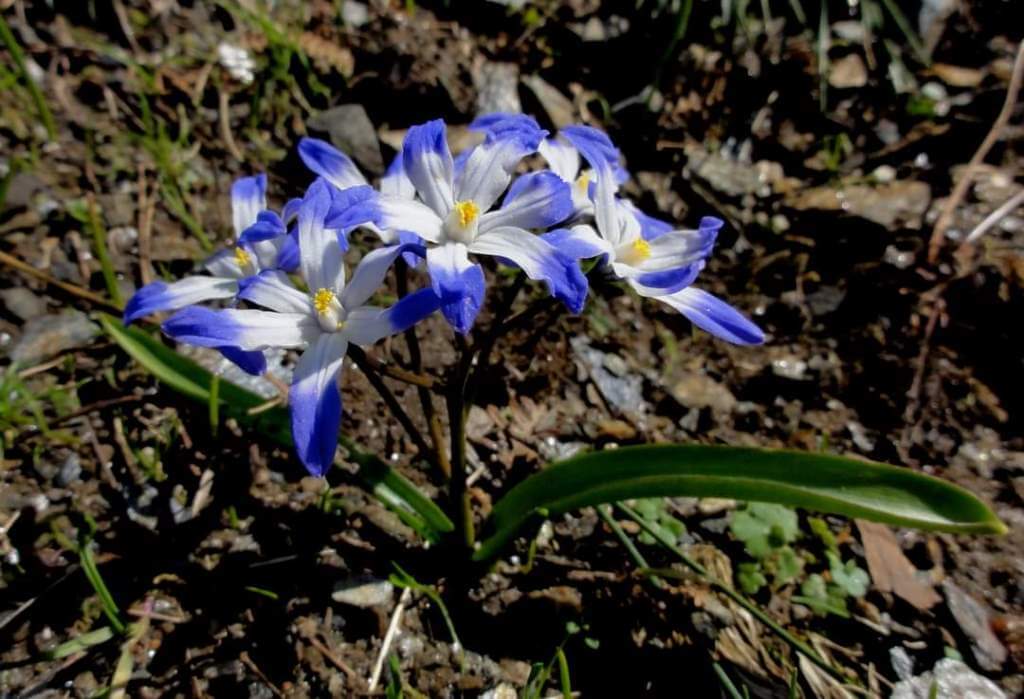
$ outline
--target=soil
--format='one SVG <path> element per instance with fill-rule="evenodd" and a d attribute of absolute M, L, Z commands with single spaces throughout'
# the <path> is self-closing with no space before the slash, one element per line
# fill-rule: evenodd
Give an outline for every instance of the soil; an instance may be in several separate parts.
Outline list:
<path fill-rule="evenodd" d="M 536 663 L 547 664 L 563 648 L 574 692 L 589 696 L 727 696 L 718 668 L 752 697 L 889 695 L 894 685 L 952 655 L 1014 697 L 1024 694 L 1024 360 L 1024 213 L 1010 212 L 972 248 L 960 247 L 965 235 L 1023 187 L 1020 107 L 957 205 L 937 260 L 927 260 L 929 239 L 944 202 L 1003 105 L 1021 35 L 1005 2 L 968 2 L 921 33 L 932 54 L 926 65 L 889 14 L 870 37 L 847 2 L 829 3 L 829 66 L 822 65 L 818 8 L 801 23 L 790 3 L 769 3 L 774 16 L 722 17 L 720 3 L 695 3 L 681 40 L 672 3 L 481 3 L 315 2 L 307 4 L 140 2 L 83 3 L 75 8 L 14 0 L 0 4 L 56 124 L 51 137 L 6 48 L 0 118 L 0 250 L 64 287 L 7 266 L 0 282 L 0 428 L 0 696 L 234 696 L 363 696 L 396 608 L 404 608 L 392 647 L 407 696 L 518 696 Z M 266 170 L 275 207 L 301 192 L 310 179 L 293 148 L 305 133 L 345 141 L 370 175 L 378 175 L 409 125 L 444 117 L 457 140 L 475 114 L 520 106 L 553 132 L 569 118 L 605 128 L 623 151 L 632 177 L 626 189 L 646 212 L 685 225 L 712 214 L 728 221 L 699 284 L 750 314 L 769 336 L 763 348 L 733 347 L 696 330 L 672 310 L 595 277 L 588 309 L 577 318 L 544 303 L 533 322 L 500 339 L 477 389 L 468 425 L 474 504 L 481 513 L 522 477 L 582 449 L 657 442 L 694 442 L 825 450 L 914 468 L 957 483 L 986 500 L 1011 531 L 1000 538 L 883 530 L 919 603 L 874 582 L 845 617 L 812 613 L 795 582 L 752 595 L 771 616 L 841 668 L 859 689 L 843 688 L 698 577 L 682 573 L 654 587 L 592 508 L 556 519 L 533 539 L 521 537 L 490 571 L 472 567 L 447 547 L 429 547 L 344 469 L 309 478 L 293 455 L 234 420 L 212 428 L 209 411 L 161 384 L 100 331 L 95 314 L 113 310 L 79 292 L 111 299 L 93 232 L 98 229 L 123 297 L 148 279 L 180 275 L 231 235 L 228 189 L 236 176 Z M 348 364 L 343 381 L 344 433 L 437 497 L 445 490 L 361 372 Z M 684 525 L 679 544 L 727 582 L 750 556 L 728 527 L 738 503 L 667 499 L 664 517 Z M 123 617 L 138 624 L 127 637 L 73 648 L 58 660 L 44 654 L 108 623 L 76 547 L 85 540 Z M 418 329 L 427 371 L 441 378 L 457 358 L 452 332 L 438 317 Z M 386 580 L 396 564 L 440 592 L 460 639 L 457 646 L 431 597 L 363 583 Z M 848 519 L 827 517 L 844 557 L 867 569 L 864 530 Z M 217 59 L 223 41 L 244 49 L 255 63 L 249 82 Z M 426 430 L 416 387 L 386 380 L 419 428 Z M 376 357 L 407 364 L 406 341 L 398 336 L 372 349 Z M 368 132 L 326 110 L 359 104 L 372 126 Z M 822 549 L 800 513 L 810 568 L 821 570 Z M 658 547 L 639 544 L 652 569 L 677 564 Z M 496 323 L 494 288 L 477 333 Z M 339 601 L 339 589 L 354 586 L 370 599 Z M 509 313 L 532 306 L 533 290 L 519 296 Z M 540 695 L 560 694 L 557 669 Z"/>

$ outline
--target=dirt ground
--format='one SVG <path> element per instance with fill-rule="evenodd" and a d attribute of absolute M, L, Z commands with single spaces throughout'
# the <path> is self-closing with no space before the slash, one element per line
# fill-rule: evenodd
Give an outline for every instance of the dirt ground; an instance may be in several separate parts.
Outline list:
<path fill-rule="evenodd" d="M 930 680 L 912 680 L 946 661 L 960 683 L 993 681 L 981 696 L 1024 696 L 1024 210 L 1011 208 L 971 247 L 963 239 L 1024 188 L 1021 107 L 1006 100 L 1023 31 L 1009 19 L 1012 0 L 906 3 L 898 19 L 886 3 L 802 3 L 692 3 L 573 0 L 525 3 L 339 2 L 284 3 L 115 0 L 68 4 L 0 0 L 0 11 L 19 50 L 0 46 L 0 301 L 0 696 L 364 696 L 396 608 L 403 609 L 390 650 L 399 668 L 379 682 L 411 696 L 524 696 L 534 666 L 564 652 L 572 687 L 583 696 L 927 697 Z M 687 226 L 710 214 L 727 220 L 701 284 L 750 314 L 769 336 L 762 348 L 733 347 L 695 330 L 675 312 L 597 279 L 583 316 L 551 309 L 498 344 L 468 419 L 474 497 L 481 511 L 523 476 L 584 448 L 671 441 L 828 450 L 917 469 L 957 483 L 989 502 L 1011 532 L 1002 538 L 932 535 L 799 512 L 793 549 L 802 557 L 799 575 L 750 593 L 755 602 L 848 675 L 845 686 L 797 655 L 748 613 L 685 573 L 653 586 L 594 509 L 559 518 L 514 546 L 492 571 L 454 567 L 340 468 L 321 481 L 259 432 L 232 420 L 213 428 L 208 411 L 159 383 L 103 333 L 96 319 L 147 280 L 182 274 L 232 235 L 228 191 L 234 177 L 265 170 L 274 206 L 300 193 L 310 179 L 293 149 L 302 134 L 330 138 L 372 176 L 381 174 L 410 124 L 446 118 L 455 144 L 468 142 L 464 126 L 477 114 L 522 109 L 551 130 L 577 120 L 605 128 L 627 157 L 628 191 L 647 212 Z M 640 504 L 689 554 L 737 585 L 754 559 L 734 525 L 749 510 L 737 502 L 679 499 Z M 432 494 L 441 487 L 361 372 L 349 366 L 343 383 L 345 432 Z M 866 595 L 848 597 L 845 615 L 807 604 L 809 576 L 835 584 L 827 550 L 871 575 Z M 440 318 L 419 328 L 423 356 L 438 375 L 456 356 L 451 331 Z M 440 592 L 459 638 L 455 645 L 438 604 L 387 583 L 394 562 Z M 96 637 L 109 621 L 87 573 L 94 566 L 130 626 L 125 637 Z M 1009 118 L 961 194 L 953 190 L 1003 109 Z M 415 387 L 388 380 L 400 403 L 422 424 Z M 375 355 L 405 363 L 407 347 L 399 336 L 375 348 Z M 675 561 L 638 537 L 651 568 L 671 568 Z M 561 696 L 558 668 L 537 690 L 536 696 Z M 195 359 L 237 381 L 218 358 L 193 351 Z M 274 385 L 254 379 L 249 387 L 273 398 Z"/>

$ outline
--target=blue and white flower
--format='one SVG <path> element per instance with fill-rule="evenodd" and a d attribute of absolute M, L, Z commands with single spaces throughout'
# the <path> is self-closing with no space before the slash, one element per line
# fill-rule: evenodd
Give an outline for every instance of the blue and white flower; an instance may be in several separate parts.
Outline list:
<path fill-rule="evenodd" d="M 760 329 L 732 307 L 712 295 L 691 286 L 702 269 L 713 248 L 722 221 L 712 217 L 703 217 L 697 230 L 651 230 L 650 224 L 646 235 L 637 210 L 633 205 L 616 197 L 618 187 L 616 150 L 604 133 L 587 126 L 569 126 L 560 133 L 574 146 L 593 169 L 595 179 L 591 194 L 596 229 L 589 225 L 577 225 L 545 234 L 544 238 L 565 254 L 579 259 L 597 257 L 618 277 L 624 280 L 641 295 L 659 300 L 680 312 L 699 327 L 723 339 L 739 344 L 761 344 L 765 339 Z"/>
<path fill-rule="evenodd" d="M 266 174 L 240 178 L 233 183 L 231 191 L 232 218 L 236 244 L 213 255 L 199 266 L 209 274 L 188 276 L 174 282 L 155 281 L 139 289 L 126 304 L 123 322 L 130 323 L 152 313 L 175 310 L 191 305 L 208 301 L 235 298 L 239 289 L 239 281 L 263 270 L 287 265 L 288 245 L 284 224 L 276 214 L 266 210 Z M 242 353 L 224 346 L 222 352 L 247 372 L 258 375 L 265 370 L 265 362 L 261 353 Z M 285 216 L 289 216 L 289 207 L 285 206 Z"/>
<path fill-rule="evenodd" d="M 313 475 L 323 475 L 333 463 L 341 420 L 341 398 L 338 381 L 348 344 L 370 345 L 385 337 L 402 332 L 437 309 L 441 301 L 429 288 L 414 292 L 387 309 L 366 304 L 379 288 L 390 266 L 404 250 L 402 244 L 378 249 L 365 255 L 346 284 L 343 250 L 338 234 L 324 225 L 333 200 L 326 183 L 318 179 L 309 189 L 298 210 L 298 232 L 301 275 L 308 286 L 308 292 L 300 291 L 280 270 L 266 270 L 242 282 L 239 298 L 268 310 L 242 309 L 213 310 L 196 306 L 183 309 L 163 323 L 164 332 L 180 341 L 207 347 L 235 346 L 247 351 L 258 351 L 270 348 L 304 348 L 295 370 L 289 394 L 293 438 L 300 460 Z"/>
<path fill-rule="evenodd" d="M 585 300 L 588 285 L 576 262 L 563 256 L 530 229 L 545 229 L 564 220 L 573 213 L 569 187 L 550 170 L 520 176 L 509 188 L 516 165 L 529 153 L 535 152 L 544 132 L 531 120 L 525 117 L 508 127 L 488 132 L 484 142 L 471 151 L 461 171 L 456 172 L 447 141 L 444 121 L 436 120 L 411 128 L 402 147 L 404 173 L 421 200 L 374 191 L 368 187 L 351 190 L 349 205 L 337 207 L 327 224 L 347 229 L 370 222 L 381 230 L 412 232 L 427 244 L 426 259 L 433 289 L 442 300 L 442 312 L 457 332 L 468 333 L 483 302 L 485 283 L 482 266 L 470 260 L 469 254 L 494 256 L 519 266 L 530 279 L 546 281 L 552 294 L 578 313 Z M 492 210 L 504 190 L 509 189 L 500 207 Z"/>

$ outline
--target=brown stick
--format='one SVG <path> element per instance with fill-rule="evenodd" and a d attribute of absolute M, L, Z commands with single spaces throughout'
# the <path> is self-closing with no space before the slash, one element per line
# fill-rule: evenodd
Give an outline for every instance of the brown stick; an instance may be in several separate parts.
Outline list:
<path fill-rule="evenodd" d="M 935 264 L 942 245 L 943 237 L 950 226 L 956 208 L 964 199 L 978 169 L 988 153 L 998 140 L 1011 115 L 1024 79 L 1024 40 L 1018 50 L 1004 103 L 992 127 L 968 164 L 965 171 L 944 203 L 931 235 L 928 248 L 928 263 Z"/>
<path fill-rule="evenodd" d="M 116 312 L 121 312 L 121 307 L 93 292 L 73 284 L 61 281 L 13 256 L 0 251 L 0 264 L 3 264 L 58 288 L 74 296 Z"/>

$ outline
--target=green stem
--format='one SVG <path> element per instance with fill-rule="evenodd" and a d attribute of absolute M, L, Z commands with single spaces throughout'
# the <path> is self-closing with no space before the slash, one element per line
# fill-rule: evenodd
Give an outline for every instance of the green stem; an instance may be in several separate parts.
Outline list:
<path fill-rule="evenodd" d="M 112 302 L 119 307 L 123 307 L 124 302 L 106 243 L 106 232 L 101 221 L 94 198 L 90 193 L 87 198 L 87 215 L 88 225 L 96 250 L 96 257 L 100 264 L 106 287 Z"/>
<path fill-rule="evenodd" d="M 645 558 L 617 521 L 612 514 L 612 509 L 610 505 L 600 505 L 595 508 L 599 516 L 609 527 L 625 548 L 636 565 L 643 569 L 651 568 Z M 660 589 L 664 587 L 664 583 L 658 576 L 652 575 L 648 578 L 654 586 Z"/>
<path fill-rule="evenodd" d="M 0 38 L 9 51 L 16 66 L 31 96 L 48 135 L 49 140 L 56 141 L 56 126 L 51 112 L 39 87 L 31 77 L 27 70 L 24 53 L 3 15 L 0 13 Z"/>
<path fill-rule="evenodd" d="M 683 564 L 703 579 L 714 589 L 723 594 L 755 617 L 785 642 L 808 658 L 812 662 L 838 681 L 846 683 L 847 679 L 843 673 L 818 655 L 809 645 L 798 639 L 775 621 L 758 606 L 731 587 L 714 578 L 706 568 L 688 556 L 659 530 L 655 528 L 624 503 L 619 502 L 615 505 L 624 513 L 636 522 L 662 546 L 677 556 Z"/>

